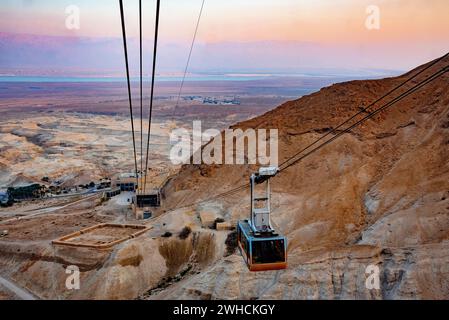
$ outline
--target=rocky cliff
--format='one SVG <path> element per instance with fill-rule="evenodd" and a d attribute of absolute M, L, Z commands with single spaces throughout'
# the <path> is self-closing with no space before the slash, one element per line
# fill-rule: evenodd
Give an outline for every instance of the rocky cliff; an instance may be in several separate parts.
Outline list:
<path fill-rule="evenodd" d="M 446 74 L 285 171 L 273 180 L 274 213 L 272 218 L 277 229 L 288 237 L 289 268 L 283 271 L 250 273 L 237 253 L 220 259 L 201 272 L 162 292 L 156 298 L 215 298 L 333 299 L 361 298 L 372 299 L 449 299 L 449 73 Z M 368 105 L 426 66 L 422 66 L 404 75 L 388 79 L 339 83 L 297 100 L 288 102 L 257 118 L 237 124 L 234 128 L 277 128 L 279 132 L 279 155 L 281 162 Z M 246 182 L 254 166 L 194 166 L 184 167 L 167 189 L 167 207 L 179 207 L 221 192 Z M 235 221 L 248 215 L 249 198 L 247 190 L 215 201 L 223 205 L 221 214 L 227 219 Z M 447 57 L 415 80 L 375 106 L 381 106 L 419 81 L 449 63 Z M 369 290 L 365 284 L 368 265 L 376 265 L 380 271 L 380 289 Z"/>

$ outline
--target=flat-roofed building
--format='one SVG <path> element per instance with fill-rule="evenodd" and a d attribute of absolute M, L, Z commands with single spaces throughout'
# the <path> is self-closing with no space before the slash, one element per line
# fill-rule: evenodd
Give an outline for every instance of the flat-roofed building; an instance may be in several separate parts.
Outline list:
<path fill-rule="evenodd" d="M 114 188 L 110 189 L 112 190 L 108 190 L 104 192 L 104 198 L 109 199 L 110 199 L 120 194 L 121 193 L 121 189 L 118 187 Z"/>
<path fill-rule="evenodd" d="M 137 194 L 136 197 L 136 201 L 137 207 L 141 208 L 146 207 L 160 207 L 161 203 L 160 196 L 160 192 L 157 188 L 153 190 L 148 190 L 143 194 Z"/>
<path fill-rule="evenodd" d="M 133 192 L 138 188 L 137 181 L 136 177 L 134 173 L 121 173 L 123 174 L 118 174 L 114 179 L 112 183 L 112 187 L 115 188 L 120 188 L 121 191 L 131 191 Z"/>

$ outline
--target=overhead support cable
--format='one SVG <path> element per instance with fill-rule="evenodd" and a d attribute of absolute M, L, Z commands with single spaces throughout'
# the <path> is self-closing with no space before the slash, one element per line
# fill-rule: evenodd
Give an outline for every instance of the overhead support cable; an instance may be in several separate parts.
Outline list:
<path fill-rule="evenodd" d="M 125 18 L 123 6 L 123 0 L 119 0 L 120 10 L 121 21 L 123 41 L 124 52 L 125 58 L 126 72 L 127 80 L 128 94 L 130 113 L 131 122 L 132 136 L 133 143 L 134 159 L 135 166 L 136 186 L 138 185 L 138 175 L 137 156 L 136 147 L 135 134 L 134 121 L 133 112 L 132 99 L 131 88 L 129 68 L 128 53 L 126 34 Z"/>
<path fill-rule="evenodd" d="M 160 0 L 157 0 L 156 9 L 155 31 L 154 38 L 153 57 L 152 72 L 151 89 L 150 96 L 149 119 L 148 129 L 147 142 L 146 157 L 144 179 L 143 192 L 145 195 L 146 189 L 147 177 L 148 173 L 149 157 L 149 153 L 151 134 L 152 117 L 154 100 L 154 95 L 155 77 L 157 58 L 157 52 L 159 31 L 160 9 Z"/>
<path fill-rule="evenodd" d="M 142 15 L 142 0 L 139 0 L 139 33 L 140 37 L 139 41 L 140 49 L 140 173 L 141 177 L 139 181 L 142 181 L 143 169 L 143 44 Z"/>
<path fill-rule="evenodd" d="M 427 66 L 418 72 L 413 75 L 413 76 L 402 82 L 398 85 L 373 102 L 366 107 L 363 108 L 358 112 L 352 116 L 348 119 L 341 123 L 331 130 L 316 140 L 299 151 L 289 159 L 280 164 L 280 168 L 290 160 L 290 159 L 299 155 L 319 142 L 328 136 L 337 132 L 337 130 L 357 117 L 362 114 L 364 114 L 372 107 L 396 91 L 401 88 L 409 82 L 416 78 L 448 56 L 449 56 L 449 52 L 443 56 L 437 59 L 432 62 Z"/>
<path fill-rule="evenodd" d="M 302 160 L 320 149 L 326 145 L 332 142 L 342 136 L 343 134 L 348 133 L 353 129 L 364 122 L 370 119 L 382 111 L 390 107 L 403 99 L 421 88 L 431 82 L 440 77 L 444 74 L 449 71 L 449 66 L 446 66 L 430 76 L 426 79 L 420 82 L 391 101 L 389 103 L 385 104 L 361 119 L 352 125 L 340 132 L 336 135 L 330 139 L 316 147 L 299 158 L 290 163 L 286 166 L 280 169 L 281 172 Z M 287 162 L 287 163 L 293 160 L 291 157 Z"/>
<path fill-rule="evenodd" d="M 197 20 L 195 29 L 191 44 L 189 53 L 182 79 L 179 91 L 177 98 L 177 101 L 175 107 L 174 112 L 176 112 L 176 109 L 179 105 L 180 99 L 182 93 L 190 63 L 193 51 L 197 36 L 198 31 L 202 16 L 205 3 L 205 0 L 202 0 L 202 4 L 200 10 Z"/>
<path fill-rule="evenodd" d="M 294 156 L 286 160 L 283 164 L 289 163 L 288 165 L 280 169 L 281 173 L 292 166 L 339 138 L 344 134 L 349 132 L 356 127 L 388 108 L 394 105 L 433 81 L 442 76 L 449 71 L 449 65 L 448 65 L 435 72 L 406 91 L 377 109 L 371 112 L 366 116 L 330 139 L 324 142 L 298 159 L 294 159 Z M 177 209 L 186 208 L 221 198 L 229 196 L 248 187 L 248 183 L 240 186 L 210 197 L 205 199 L 201 200 L 176 208 Z M 418 73 L 421 74 L 449 55 L 449 53 L 438 59 Z M 407 80 L 396 88 L 401 87 L 406 83 L 410 81 L 416 77 L 416 75 Z M 385 97 L 395 91 L 394 89 L 390 93 L 383 96 Z M 381 97 L 378 101 L 382 100 Z M 346 123 L 351 120 L 347 120 Z"/>

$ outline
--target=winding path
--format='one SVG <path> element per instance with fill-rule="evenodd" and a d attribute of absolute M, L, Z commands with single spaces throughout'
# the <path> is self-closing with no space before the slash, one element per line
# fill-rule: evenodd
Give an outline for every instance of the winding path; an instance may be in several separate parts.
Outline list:
<path fill-rule="evenodd" d="M 9 280 L 6 279 L 1 276 L 0 277 L 0 284 L 13 293 L 20 299 L 23 300 L 38 300 L 35 296 L 24 289 L 18 286 Z"/>

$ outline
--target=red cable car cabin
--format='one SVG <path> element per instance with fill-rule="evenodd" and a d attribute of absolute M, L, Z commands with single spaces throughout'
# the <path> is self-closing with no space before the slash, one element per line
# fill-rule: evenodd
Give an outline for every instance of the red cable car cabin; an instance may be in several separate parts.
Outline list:
<path fill-rule="evenodd" d="M 250 271 L 258 271 L 279 270 L 287 268 L 287 241 L 285 237 L 273 233 L 256 235 L 253 232 L 248 221 L 244 220 L 245 221 L 239 221 L 237 230 L 238 234 L 238 242 L 240 251 Z"/>
<path fill-rule="evenodd" d="M 287 268 L 287 240 L 284 236 L 277 234 L 271 225 L 270 217 L 271 205 L 271 199 L 269 179 L 278 173 L 279 169 L 275 167 L 270 167 L 266 168 L 261 168 L 258 173 L 251 175 L 250 181 L 251 187 L 251 220 L 245 220 L 239 221 L 237 226 L 238 238 L 238 245 L 241 253 L 250 271 L 257 271 L 278 270 Z M 259 197 L 255 196 L 255 185 L 265 183 L 266 187 L 265 195 Z"/>

